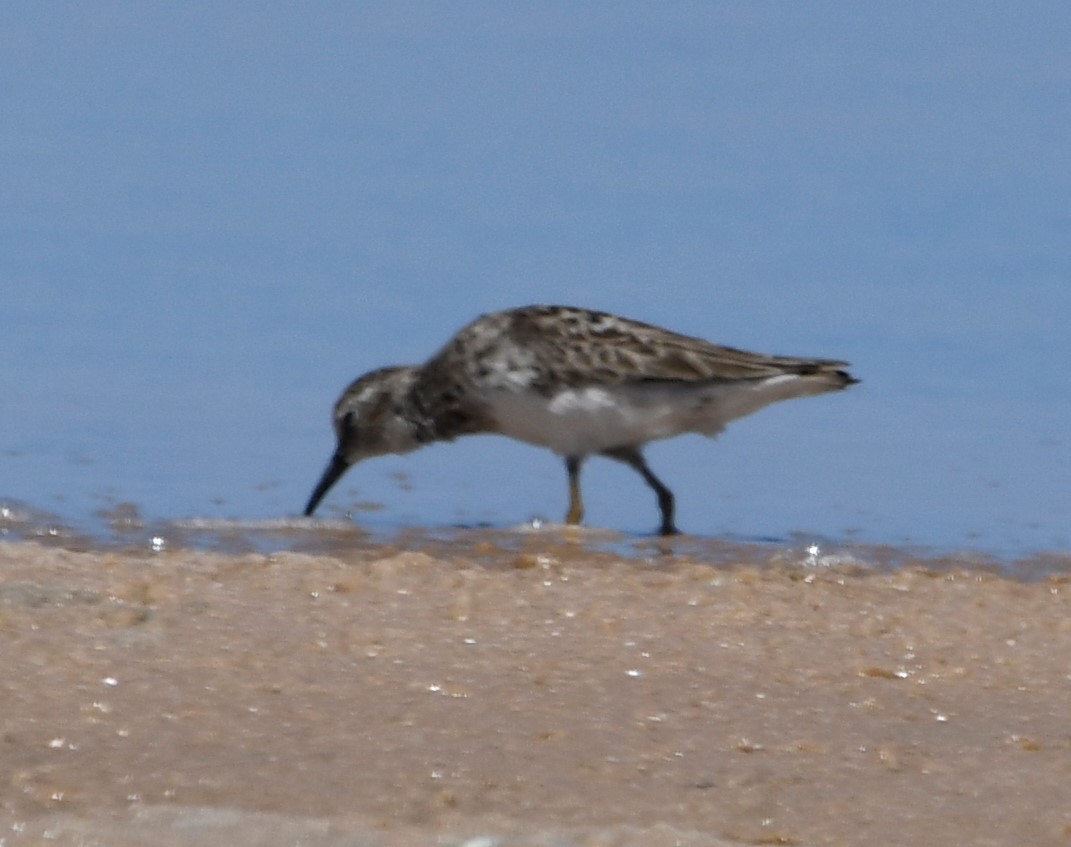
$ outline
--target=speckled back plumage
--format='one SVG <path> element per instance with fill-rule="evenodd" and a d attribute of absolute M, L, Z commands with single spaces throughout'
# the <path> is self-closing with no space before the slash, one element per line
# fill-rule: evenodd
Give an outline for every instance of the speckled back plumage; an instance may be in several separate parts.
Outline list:
<path fill-rule="evenodd" d="M 853 380 L 842 370 L 848 363 L 835 360 L 786 357 L 758 354 L 720 345 L 600 311 L 572 307 L 535 305 L 481 316 L 458 332 L 422 369 L 413 391 L 417 407 L 437 422 L 439 439 L 486 430 L 490 424 L 478 401 L 480 390 L 528 390 L 547 396 L 560 389 L 654 381 L 690 383 L 769 378 L 781 374 L 827 374 L 832 383 L 848 384 Z"/>

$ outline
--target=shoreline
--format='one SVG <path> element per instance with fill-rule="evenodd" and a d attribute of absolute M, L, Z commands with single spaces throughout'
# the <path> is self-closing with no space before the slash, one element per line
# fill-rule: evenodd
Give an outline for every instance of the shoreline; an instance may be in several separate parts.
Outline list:
<path fill-rule="evenodd" d="M 785 538 L 756 538 L 683 534 L 669 537 L 584 526 L 574 527 L 537 520 L 515 526 L 449 525 L 433 526 L 361 524 L 350 516 L 333 518 L 278 518 L 247 520 L 197 518 L 153 521 L 145 519 L 136 505 L 127 502 L 98 512 L 92 520 L 79 522 L 25 506 L 7 504 L 0 509 L 0 544 L 26 542 L 72 551 L 137 555 L 166 552 L 284 555 L 299 554 L 350 557 L 355 553 L 374 554 L 384 551 L 417 551 L 448 558 L 481 551 L 504 555 L 549 547 L 568 559 L 576 555 L 673 564 L 685 562 L 716 566 L 799 567 L 818 570 L 859 568 L 866 571 L 889 572 L 912 566 L 937 571 L 978 570 L 1028 582 L 1071 573 L 1071 551 L 1043 548 L 1000 552 L 984 548 L 924 545 L 907 542 L 899 544 L 850 537 L 828 538 L 796 531 Z"/>

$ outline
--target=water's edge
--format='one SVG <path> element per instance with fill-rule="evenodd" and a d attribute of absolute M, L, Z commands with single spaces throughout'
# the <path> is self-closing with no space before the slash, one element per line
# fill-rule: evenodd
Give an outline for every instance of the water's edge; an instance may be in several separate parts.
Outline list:
<path fill-rule="evenodd" d="M 1000 555 L 982 550 L 883 545 L 797 533 L 787 538 L 747 538 L 683 535 L 667 538 L 582 527 L 570 527 L 534 520 L 519 526 L 470 525 L 426 526 L 389 524 L 381 520 L 283 518 L 255 521 L 205 519 L 153 520 L 144 518 L 137 506 L 127 503 L 97 512 L 90 520 L 74 521 L 12 501 L 0 502 L 0 541 L 32 541 L 46 546 L 79 551 L 104 551 L 153 554 L 177 550 L 208 551 L 234 555 L 294 553 L 340 557 L 383 549 L 418 551 L 445 558 L 464 557 L 479 564 L 537 555 L 544 549 L 569 558 L 626 559 L 647 567 L 667 567 L 682 563 L 701 563 L 716 567 L 746 566 L 795 568 L 803 571 L 888 572 L 912 566 L 939 573 L 964 571 L 993 573 L 1027 582 L 1071 574 L 1071 554 L 1058 551 Z"/>

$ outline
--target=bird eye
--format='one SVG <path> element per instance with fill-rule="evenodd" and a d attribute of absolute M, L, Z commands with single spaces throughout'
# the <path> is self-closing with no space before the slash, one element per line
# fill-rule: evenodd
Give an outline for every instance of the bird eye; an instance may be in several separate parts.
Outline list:
<path fill-rule="evenodd" d="M 356 416 L 354 412 L 350 411 L 336 419 L 336 432 L 339 438 L 345 437 L 352 438 L 356 435 L 357 427 Z"/>

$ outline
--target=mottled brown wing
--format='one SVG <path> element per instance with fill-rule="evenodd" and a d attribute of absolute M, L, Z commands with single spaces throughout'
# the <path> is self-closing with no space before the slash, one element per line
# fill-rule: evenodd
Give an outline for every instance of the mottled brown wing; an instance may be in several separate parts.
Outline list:
<path fill-rule="evenodd" d="M 510 312 L 510 333 L 538 353 L 541 364 L 554 371 L 570 385 L 611 384 L 639 381 L 676 381 L 685 382 L 766 378 L 782 374 L 832 373 L 847 367 L 847 363 L 835 360 L 795 358 L 757 354 L 674 333 L 659 327 L 601 312 L 560 306 L 533 306 Z"/>

